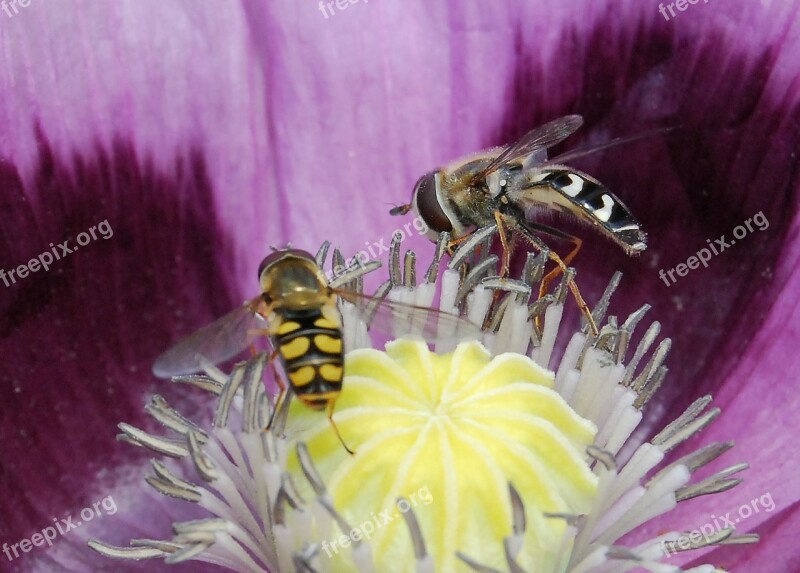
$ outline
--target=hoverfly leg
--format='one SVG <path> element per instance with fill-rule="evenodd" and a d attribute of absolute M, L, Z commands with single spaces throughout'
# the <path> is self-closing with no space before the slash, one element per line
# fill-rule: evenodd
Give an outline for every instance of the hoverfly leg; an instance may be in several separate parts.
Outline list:
<path fill-rule="evenodd" d="M 503 222 L 503 216 L 500 211 L 494 211 L 494 217 L 497 225 L 497 229 L 501 243 L 503 253 L 502 254 L 502 260 L 500 276 L 505 278 L 509 275 L 511 251 L 506 232 L 506 227 Z"/>
<path fill-rule="evenodd" d="M 279 354 L 278 350 L 273 351 L 268 360 L 269 365 L 272 371 L 273 377 L 279 387 L 280 391 L 269 420 L 264 430 L 265 431 L 271 430 L 277 419 L 279 413 L 282 409 L 287 393 L 287 387 L 280 377 L 275 364 L 275 360 Z M 282 433 L 283 428 L 275 428 Z"/>
<path fill-rule="evenodd" d="M 573 242 L 574 246 L 570 253 L 565 257 L 562 260 L 565 265 L 569 265 L 580 250 L 583 242 L 579 237 L 570 236 L 566 238 L 572 242 Z M 551 282 L 563 271 L 558 266 L 545 276 L 542 280 L 540 288 L 540 297 L 544 295 L 547 291 Z"/>
<path fill-rule="evenodd" d="M 546 294 L 552 281 L 566 270 L 566 266 L 574 259 L 581 248 L 583 243 L 582 239 L 570 234 L 548 226 L 532 222 L 527 222 L 525 226 L 525 231 L 530 231 L 531 229 L 545 233 L 555 237 L 572 243 L 574 247 L 567 256 L 562 259 L 564 266 L 558 266 L 547 274 L 541 281 L 539 294 L 540 298 Z"/>
<path fill-rule="evenodd" d="M 451 239 L 448 243 L 447 247 L 448 253 L 451 257 L 453 255 L 456 249 L 461 243 L 470 238 L 474 231 L 471 231 L 456 239 Z"/>
<path fill-rule="evenodd" d="M 259 337 L 269 337 L 271 333 L 269 329 L 263 328 L 252 328 L 247 330 L 247 336 L 254 341 Z M 255 342 L 250 342 L 248 346 L 252 357 L 253 356 L 257 355 L 259 352 L 254 343 Z M 270 357 L 269 361 L 271 365 L 274 359 L 274 354 Z"/>
<path fill-rule="evenodd" d="M 522 235 L 535 247 L 541 250 L 547 249 L 549 258 L 555 262 L 558 267 L 558 271 L 565 274 L 567 270 L 565 263 L 558 254 L 554 252 L 550 249 L 524 225 L 520 224 L 518 227 Z M 573 279 L 567 284 L 581 312 L 585 317 L 589 326 L 591 335 L 597 337 L 599 333 L 596 324 L 589 308 Z M 573 258 L 577 252 L 576 248 L 570 254 Z M 559 237 L 567 235 L 563 233 L 557 232 Z M 543 228 L 544 232 L 548 232 L 551 228 Z M 539 225 L 534 227 L 538 229 Z"/>
<path fill-rule="evenodd" d="M 354 455 L 356 453 L 348 447 L 344 441 L 333 419 L 333 413 L 335 401 L 330 401 L 327 407 L 327 416 L 330 423 L 337 437 L 344 448 L 350 455 Z"/>
<path fill-rule="evenodd" d="M 247 333 L 248 337 L 253 337 L 254 341 L 257 336 L 269 336 L 270 334 L 269 329 L 248 329 Z M 253 357 L 257 355 L 260 352 L 252 341 L 248 346 L 250 352 Z M 273 360 L 272 356 L 269 361 Z"/>

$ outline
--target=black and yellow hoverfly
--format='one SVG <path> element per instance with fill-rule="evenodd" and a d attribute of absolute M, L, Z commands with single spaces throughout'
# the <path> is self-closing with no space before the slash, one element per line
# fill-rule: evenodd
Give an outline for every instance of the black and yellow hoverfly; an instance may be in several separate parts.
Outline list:
<path fill-rule="evenodd" d="M 371 324 L 388 332 L 390 325 L 396 334 L 398 324 L 432 342 L 438 340 L 438 332 L 458 333 L 459 338 L 476 337 L 480 329 L 465 319 L 433 309 L 404 304 L 383 298 L 379 299 L 330 287 L 325 275 L 309 252 L 289 248 L 275 251 L 262 261 L 258 270 L 261 293 L 236 309 L 190 335 L 158 357 L 153 366 L 154 375 L 163 378 L 193 373 L 201 370 L 201 360 L 216 364 L 231 359 L 248 347 L 257 336 L 266 336 L 274 350 L 271 361 L 279 358 L 293 393 L 309 408 L 320 411 L 325 410 L 336 434 L 349 452 L 332 419 L 335 402 L 341 391 L 344 369 L 344 350 L 342 318 L 337 303 L 338 297 L 363 309 L 372 308 Z M 286 387 L 276 373 L 276 380 L 281 387 L 280 403 L 285 395 Z"/>

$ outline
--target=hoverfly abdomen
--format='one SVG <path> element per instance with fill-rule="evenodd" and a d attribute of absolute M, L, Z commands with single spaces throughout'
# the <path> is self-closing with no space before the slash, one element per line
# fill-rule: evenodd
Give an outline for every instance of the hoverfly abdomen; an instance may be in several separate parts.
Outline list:
<path fill-rule="evenodd" d="M 340 326 L 322 315 L 321 309 L 292 310 L 287 309 L 282 312 L 281 321 L 272 337 L 274 345 L 281 357 L 288 377 L 296 396 L 307 406 L 316 410 L 322 410 L 340 393 L 342 384 L 344 355 L 343 344 Z"/>
<path fill-rule="evenodd" d="M 527 184 L 531 186 L 546 186 L 550 189 L 557 192 L 559 196 L 548 198 L 548 202 L 558 205 L 566 212 L 595 225 L 620 246 L 629 255 L 635 255 L 646 249 L 646 236 L 638 222 L 627 207 L 603 185 L 589 176 L 568 168 L 555 167 L 542 169 L 528 180 Z"/>

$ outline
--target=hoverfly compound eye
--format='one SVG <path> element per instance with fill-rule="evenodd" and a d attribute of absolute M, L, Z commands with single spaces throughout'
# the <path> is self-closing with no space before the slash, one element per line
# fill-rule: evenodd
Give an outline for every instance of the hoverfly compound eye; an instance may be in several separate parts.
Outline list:
<path fill-rule="evenodd" d="M 285 254 L 281 251 L 277 251 L 268 255 L 263 259 L 258 268 L 258 275 L 259 281 L 263 273 L 266 269 L 274 264 L 278 260 Z"/>
<path fill-rule="evenodd" d="M 265 270 L 277 263 L 279 261 L 288 258 L 302 259 L 311 262 L 312 264 L 316 264 L 313 255 L 305 251 L 299 249 L 295 249 L 287 247 L 287 248 L 277 250 L 264 258 L 258 268 L 258 277 L 260 281 Z"/>
<path fill-rule="evenodd" d="M 438 192 L 437 171 L 432 171 L 421 177 L 415 185 L 413 201 L 413 208 L 427 226 L 429 230 L 427 234 L 431 239 L 435 240 L 440 232 L 452 232 L 453 225 L 442 204 Z"/>

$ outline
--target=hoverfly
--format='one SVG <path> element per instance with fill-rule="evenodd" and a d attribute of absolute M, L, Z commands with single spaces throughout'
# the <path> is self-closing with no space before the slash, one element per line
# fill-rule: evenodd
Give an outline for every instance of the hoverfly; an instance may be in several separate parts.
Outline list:
<path fill-rule="evenodd" d="M 535 221 L 535 216 L 543 209 L 552 209 L 589 223 L 619 246 L 629 255 L 636 255 L 645 250 L 647 238 L 640 225 L 625 205 L 596 179 L 556 161 L 579 154 L 565 155 L 547 162 L 546 150 L 564 140 L 583 124 L 582 116 L 568 115 L 552 121 L 530 131 L 515 143 L 473 154 L 426 173 L 416 182 L 410 204 L 395 207 L 389 212 L 393 215 L 404 214 L 413 209 L 429 227 L 428 236 L 434 240 L 442 232 L 449 232 L 455 245 L 477 228 L 496 223 L 503 249 L 501 276 L 507 276 L 511 254 L 505 229 L 517 232 L 535 247 L 543 251 L 547 246 L 533 233 L 541 232 L 572 242 L 575 247 L 563 260 L 550 250 L 550 257 L 559 266 L 542 281 L 542 292 L 553 277 L 566 270 L 566 265 L 575 257 L 582 243 L 581 239 Z M 592 327 L 596 331 L 591 315 L 576 287 L 571 283 L 570 288 Z"/>
<path fill-rule="evenodd" d="M 257 335 L 266 336 L 274 350 L 270 358 L 270 365 L 278 356 L 293 393 L 308 407 L 316 411 L 327 410 L 327 416 L 337 436 L 347 451 L 352 454 L 342 438 L 332 418 L 335 403 L 341 391 L 344 369 L 344 351 L 341 314 L 337 306 L 337 299 L 341 298 L 363 309 L 378 304 L 371 319 L 372 327 L 388 332 L 399 325 L 410 332 L 420 333 L 426 340 L 433 341 L 439 336 L 438 332 L 449 332 L 458 337 L 474 337 L 480 330 L 466 319 L 430 308 L 420 307 L 332 288 L 312 255 L 302 250 L 287 248 L 275 252 L 264 258 L 258 269 L 261 293 L 236 309 L 190 335 L 158 357 L 153 366 L 154 375 L 165 378 L 197 372 L 201 369 L 201 358 L 216 364 L 232 358 L 247 348 Z M 286 394 L 286 386 L 276 373 L 275 377 L 281 389 L 278 403 L 282 402 Z"/>

